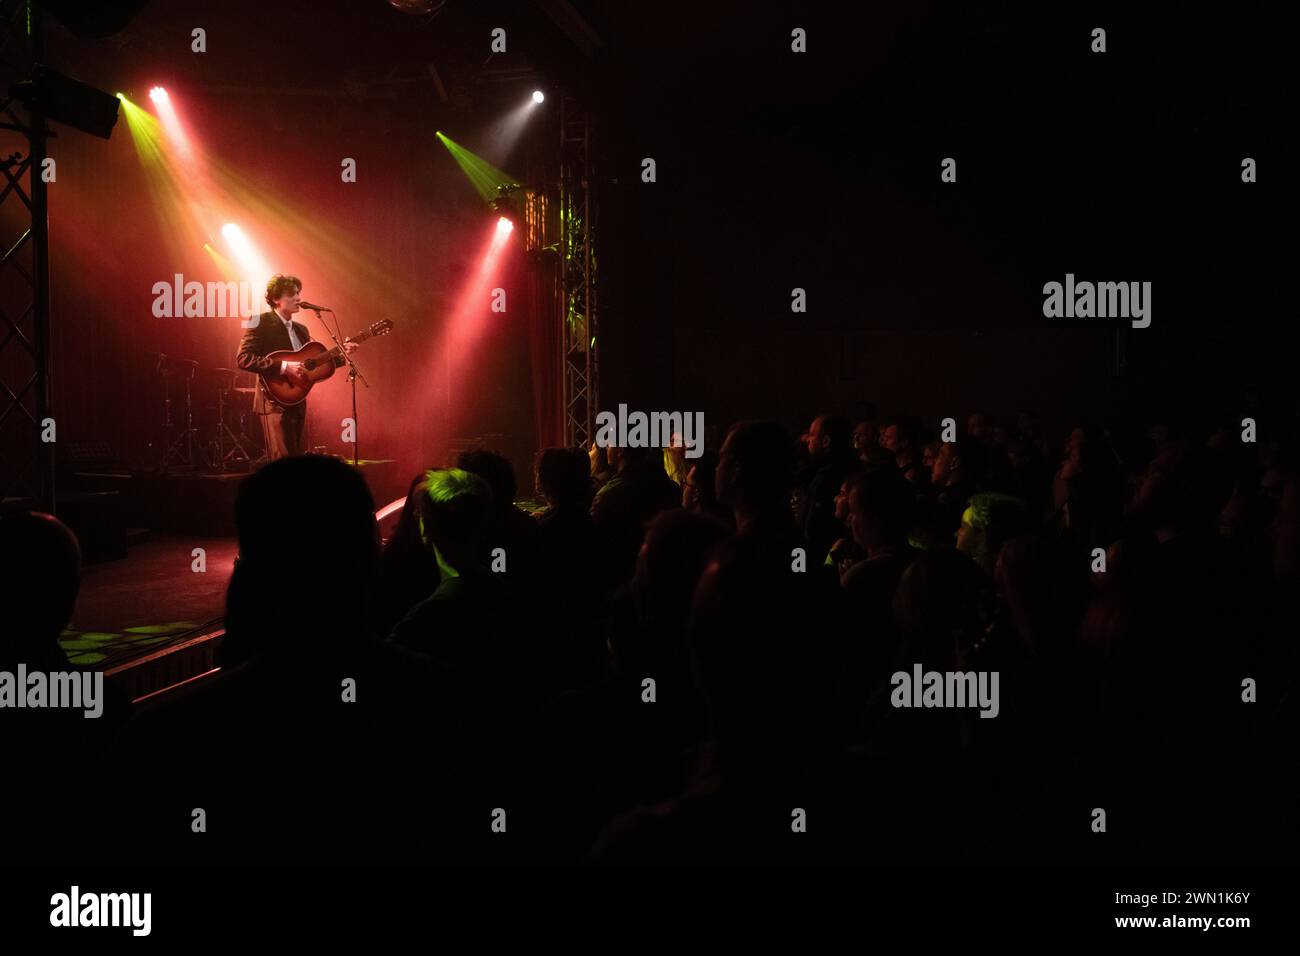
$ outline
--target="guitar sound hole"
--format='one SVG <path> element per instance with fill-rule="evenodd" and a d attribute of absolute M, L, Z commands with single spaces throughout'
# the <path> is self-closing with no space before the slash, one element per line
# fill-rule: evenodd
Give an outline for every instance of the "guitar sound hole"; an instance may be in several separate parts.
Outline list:
<path fill-rule="evenodd" d="M 305 368 L 309 371 L 313 370 L 316 366 L 316 362 L 312 359 L 308 359 L 303 363 Z"/>

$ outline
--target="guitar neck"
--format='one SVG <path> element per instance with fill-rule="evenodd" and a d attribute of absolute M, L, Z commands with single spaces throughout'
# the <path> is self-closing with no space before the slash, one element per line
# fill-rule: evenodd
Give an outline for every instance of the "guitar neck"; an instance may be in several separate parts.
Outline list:
<path fill-rule="evenodd" d="M 358 344 L 372 336 L 367 330 L 344 339 L 344 343 L 351 343 Z M 341 346 L 335 346 L 330 348 L 327 354 L 331 356 L 338 356 L 344 353 Z"/>

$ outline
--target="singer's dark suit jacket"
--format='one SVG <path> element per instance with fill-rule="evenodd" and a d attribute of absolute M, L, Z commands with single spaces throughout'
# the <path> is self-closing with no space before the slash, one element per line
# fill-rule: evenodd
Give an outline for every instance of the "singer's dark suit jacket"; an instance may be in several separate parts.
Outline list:
<path fill-rule="evenodd" d="M 281 410 L 284 406 L 275 401 L 265 387 L 263 374 L 278 371 L 278 362 L 264 358 L 270 352 L 293 349 L 289 336 L 280 318 L 273 310 L 257 316 L 257 323 L 244 331 L 236 360 L 238 368 L 258 374 L 253 410 L 258 414 L 266 414 Z M 312 339 L 305 325 L 294 320 L 293 326 L 300 343 L 305 345 Z M 294 408 L 305 408 L 305 402 L 300 405 Z"/>

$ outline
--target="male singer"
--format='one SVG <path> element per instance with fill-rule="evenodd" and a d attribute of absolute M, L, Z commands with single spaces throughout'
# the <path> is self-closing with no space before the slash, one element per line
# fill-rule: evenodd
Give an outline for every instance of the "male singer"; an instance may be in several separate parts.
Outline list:
<path fill-rule="evenodd" d="M 268 283 L 265 299 L 273 309 L 252 318 L 241 340 L 236 362 L 240 369 L 258 373 L 254 410 L 262 424 L 267 458 L 273 460 L 301 453 L 306 417 L 306 400 L 294 406 L 283 406 L 266 390 L 265 377 L 278 375 L 305 385 L 311 380 L 300 362 L 268 360 L 265 356 L 275 351 L 300 349 L 311 340 L 305 325 L 293 321 L 291 316 L 300 310 L 301 279 L 277 273 Z M 350 342 L 344 344 L 347 352 L 352 352 L 357 346 Z M 335 361 L 340 367 L 345 362 L 340 356 Z"/>

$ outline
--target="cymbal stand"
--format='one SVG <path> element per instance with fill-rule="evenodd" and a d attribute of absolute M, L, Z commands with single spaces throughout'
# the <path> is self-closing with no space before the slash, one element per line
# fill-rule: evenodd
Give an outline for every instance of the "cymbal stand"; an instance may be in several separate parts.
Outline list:
<path fill-rule="evenodd" d="M 195 467 L 195 438 L 196 430 L 193 423 L 192 384 L 195 373 L 195 365 L 185 365 L 185 426 L 183 431 L 173 442 L 164 456 L 161 469 L 165 472 L 173 469 L 192 471 Z M 171 421 L 171 408 L 170 389 L 168 389 L 166 403 L 169 426 Z M 165 378 L 169 376 L 164 372 Z"/>
<path fill-rule="evenodd" d="M 225 419 L 226 397 L 230 388 L 223 384 L 218 389 L 218 420 L 216 428 L 216 452 L 213 463 L 217 470 L 224 471 L 229 470 L 232 465 L 251 464 L 252 456 L 234 431 L 230 428 Z M 227 441 L 231 447 L 226 451 Z"/>

